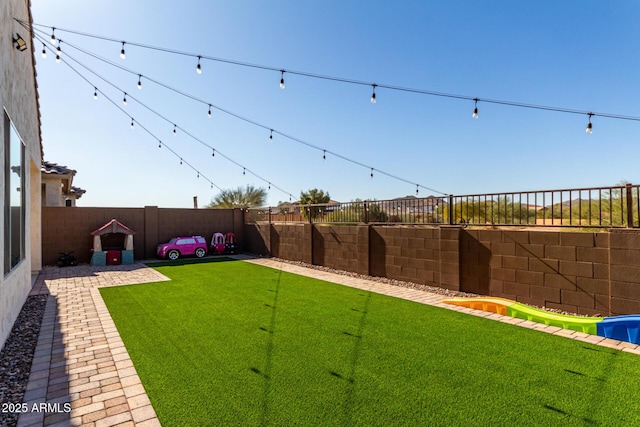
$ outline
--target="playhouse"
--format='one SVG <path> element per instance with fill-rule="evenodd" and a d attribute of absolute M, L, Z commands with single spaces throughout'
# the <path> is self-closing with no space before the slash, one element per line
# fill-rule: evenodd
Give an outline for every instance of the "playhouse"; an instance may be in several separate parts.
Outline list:
<path fill-rule="evenodd" d="M 92 265 L 108 265 L 133 264 L 134 260 L 133 241 L 133 235 L 136 233 L 115 219 L 113 219 L 90 234 L 93 236 L 93 244 L 91 262 Z"/>

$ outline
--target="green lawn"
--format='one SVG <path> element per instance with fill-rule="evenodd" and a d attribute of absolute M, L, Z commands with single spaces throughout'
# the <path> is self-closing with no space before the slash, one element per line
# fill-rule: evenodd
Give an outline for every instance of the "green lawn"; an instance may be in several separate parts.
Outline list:
<path fill-rule="evenodd" d="M 640 425 L 640 357 L 469 315 L 384 296 L 237 261 L 222 260 L 217 262 L 156 266 L 172 281 L 100 289 L 163 426 L 231 425 L 246 426 L 259 425 L 470 426 Z"/>

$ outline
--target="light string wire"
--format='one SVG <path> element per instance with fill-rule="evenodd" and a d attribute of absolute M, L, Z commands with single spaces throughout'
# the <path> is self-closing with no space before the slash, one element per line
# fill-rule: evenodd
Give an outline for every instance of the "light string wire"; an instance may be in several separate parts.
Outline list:
<path fill-rule="evenodd" d="M 90 85 L 94 87 L 94 93 L 99 93 L 117 109 L 132 120 L 132 124 L 135 123 L 142 129 L 154 139 L 159 142 L 160 146 L 164 147 L 183 163 L 185 164 L 198 174 L 199 177 L 201 177 L 215 187 L 222 191 L 222 189 L 198 169 L 189 162 L 185 160 L 183 156 L 182 156 L 159 138 L 139 121 L 135 119 L 116 102 L 107 95 L 106 93 L 99 89 L 81 73 L 64 59 L 70 55 L 66 55 L 59 60 L 63 63 L 79 76 L 83 80 Z M 49 46 L 47 49 L 52 50 Z M 36 36 L 39 40 L 41 39 Z"/>
<path fill-rule="evenodd" d="M 423 89 L 406 87 L 394 85 L 320 74 L 304 71 L 291 70 L 277 67 L 197 54 L 173 49 L 134 42 L 124 41 L 127 45 L 179 55 L 202 59 L 239 66 L 276 72 L 282 74 L 287 73 L 312 78 L 366 86 L 373 86 L 386 89 L 433 96 L 488 103 L 514 107 L 582 115 L 634 121 L 640 121 L 640 116 L 635 116 L 603 112 L 598 112 L 560 107 L 526 103 L 522 102 L 487 98 L 480 98 L 476 96 L 449 93 Z M 33 23 L 32 25 L 77 35 L 122 44 L 123 40 L 68 29 Z M 25 23 L 15 18 L 18 22 Z"/>
<path fill-rule="evenodd" d="M 118 91 L 124 93 L 126 99 L 133 100 L 137 103 L 162 119 L 174 125 L 174 129 L 178 129 L 185 134 L 201 144 L 211 149 L 214 154 L 218 154 L 222 157 L 234 164 L 243 169 L 243 174 L 247 172 L 269 185 L 270 190 L 272 186 L 291 198 L 293 197 L 291 193 L 259 175 L 252 170 L 244 166 L 195 136 L 182 127 L 178 126 L 173 122 L 137 99 L 129 93 L 123 90 L 94 71 L 79 61 L 71 55 L 65 52 L 64 56 L 69 58 L 82 67 L 114 88 Z M 61 59 L 63 63 L 73 70 L 77 74 L 86 82 L 94 87 L 94 93 L 100 93 L 122 112 L 131 118 L 132 123 L 136 123 L 163 146 L 164 146 L 179 159 L 190 167 L 214 186 L 222 191 L 220 187 L 206 177 L 169 146 L 135 119 L 102 91 L 66 61 Z M 39 41 L 43 41 L 41 37 L 35 36 Z M 48 45 L 46 49 L 53 50 Z M 65 41 L 65 45 L 72 46 Z M 62 38 L 58 40 L 62 43 Z"/>
<path fill-rule="evenodd" d="M 271 137 L 276 134 L 290 140 L 314 149 L 323 153 L 323 160 L 329 154 L 345 161 L 396 180 L 430 191 L 442 195 L 449 194 L 401 177 L 391 173 L 363 163 L 331 150 L 323 148 L 302 139 L 278 130 L 236 113 L 175 88 L 145 75 L 130 69 L 110 60 L 93 53 L 71 43 L 65 41 L 65 45 L 69 46 L 87 55 L 133 75 L 138 76 L 138 82 L 142 78 L 199 103 L 222 112 L 235 118 L 266 130 L 270 132 Z M 128 94 L 130 98 L 134 100 L 164 120 L 175 125 L 172 121 L 161 115 Z M 216 151 L 215 149 L 189 133 L 184 129 L 177 127 L 198 142 Z M 222 154 L 220 155 L 238 166 L 243 167 L 235 161 Z M 250 173 L 263 181 L 272 185 L 269 181 L 259 176 L 252 172 Z M 167 49 L 157 49 L 174 53 L 180 53 L 180 52 Z M 34 28 L 34 31 L 42 34 L 46 34 L 44 31 Z M 201 55 L 196 55 L 196 57 L 203 58 L 209 58 Z M 111 41 L 115 41 L 115 39 L 99 38 Z M 138 46 L 138 43 L 125 43 Z M 259 68 L 271 69 L 267 67 L 261 67 Z M 185 55 L 191 54 L 181 53 Z M 280 189 L 280 191 L 287 192 Z"/>

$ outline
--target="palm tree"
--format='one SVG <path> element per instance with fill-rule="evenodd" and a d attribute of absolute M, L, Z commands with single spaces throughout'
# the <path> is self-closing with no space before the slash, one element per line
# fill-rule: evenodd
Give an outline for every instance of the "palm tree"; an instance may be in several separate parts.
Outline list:
<path fill-rule="evenodd" d="M 251 185 L 247 185 L 246 187 L 239 187 L 235 189 L 231 189 L 223 190 L 217 195 L 213 199 L 205 208 L 217 208 L 221 209 L 236 208 L 252 208 L 264 206 L 267 192 L 263 187 L 257 188 Z"/>

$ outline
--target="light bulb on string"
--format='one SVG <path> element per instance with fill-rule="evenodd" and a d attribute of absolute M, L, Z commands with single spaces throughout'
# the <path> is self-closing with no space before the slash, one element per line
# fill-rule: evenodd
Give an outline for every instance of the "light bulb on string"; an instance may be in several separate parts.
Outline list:
<path fill-rule="evenodd" d="M 285 88 L 284 75 L 285 70 L 281 70 L 281 77 L 280 84 L 280 88 L 283 89 Z"/>
<path fill-rule="evenodd" d="M 323 150 L 323 161 L 326 161 L 326 150 Z"/>
<path fill-rule="evenodd" d="M 163 141 L 159 140 L 158 148 L 162 148 L 162 142 Z"/>
<path fill-rule="evenodd" d="M 97 100 L 98 96 L 97 91 L 97 87 L 94 87 L 94 91 L 93 98 L 95 100 Z"/>
<path fill-rule="evenodd" d="M 272 189 L 271 188 L 271 184 L 269 181 L 268 186 L 268 190 Z"/>
<path fill-rule="evenodd" d="M 131 125 L 130 125 L 133 130 L 134 127 L 134 120 L 135 119 L 131 118 Z"/>
<path fill-rule="evenodd" d="M 201 65 L 200 63 L 201 57 L 202 56 L 198 55 L 198 60 L 196 70 L 197 73 L 200 74 L 202 73 Z"/>
<path fill-rule="evenodd" d="M 199 170 L 197 173 L 197 178 L 199 178 L 200 177 Z"/>
<path fill-rule="evenodd" d="M 474 99 L 475 103 L 475 107 L 473 111 L 472 117 L 475 119 L 479 118 L 478 117 L 478 110 L 477 103 L 479 99 L 477 98 Z"/>
<path fill-rule="evenodd" d="M 46 48 L 45 43 L 43 43 L 42 54 L 42 58 L 46 58 Z"/>
<path fill-rule="evenodd" d="M 372 84 L 372 88 L 373 88 L 372 94 L 370 100 L 372 104 L 375 104 L 376 102 L 376 96 L 375 89 L 377 86 L 377 84 Z"/>
<path fill-rule="evenodd" d="M 58 40 L 58 43 L 56 51 L 56 63 L 59 63 L 61 58 L 61 45 L 60 47 L 61 40 Z"/>
<path fill-rule="evenodd" d="M 586 126 L 586 132 L 587 134 L 591 134 L 592 132 L 592 127 L 591 118 L 593 115 L 593 113 L 589 113 L 588 116 L 589 116 L 587 128 Z"/>
<path fill-rule="evenodd" d="M 212 157 L 215 157 L 215 149 L 212 149 Z"/>
<path fill-rule="evenodd" d="M 180 159 L 180 165 L 184 164 L 183 163 L 183 161 L 181 157 Z"/>
<path fill-rule="evenodd" d="M 420 185 L 416 184 L 416 196 L 418 196 L 419 192 L 419 186 Z"/>
<path fill-rule="evenodd" d="M 177 135 L 177 129 L 176 131 L 177 127 L 177 126 L 178 125 L 174 124 L 173 134 L 176 135 Z"/>
<path fill-rule="evenodd" d="M 127 105 L 127 94 L 128 93 L 124 92 L 123 103 L 125 105 Z"/>
<path fill-rule="evenodd" d="M 270 132 L 269 141 L 272 141 L 273 139 L 273 129 L 270 129 Z"/>
<path fill-rule="evenodd" d="M 246 168 L 243 168 L 243 176 L 247 175 L 246 174 Z"/>
<path fill-rule="evenodd" d="M 122 42 L 122 46 L 120 54 L 121 59 L 125 60 L 124 59 L 126 58 L 124 46 L 125 46 L 125 42 L 123 40 Z"/>
<path fill-rule="evenodd" d="M 209 105 L 208 113 L 208 117 L 211 117 L 212 116 L 211 107 L 212 107 L 210 103 Z"/>
<path fill-rule="evenodd" d="M 137 85 L 138 89 L 140 90 L 142 89 L 142 85 L 141 80 L 142 75 L 139 75 L 139 77 Z"/>
<path fill-rule="evenodd" d="M 374 175 L 373 173 L 374 169 L 372 168 L 371 167 L 370 178 L 373 179 Z"/>
<path fill-rule="evenodd" d="M 52 32 L 50 42 L 55 45 L 56 41 L 55 31 L 55 27 L 52 27 Z"/>

